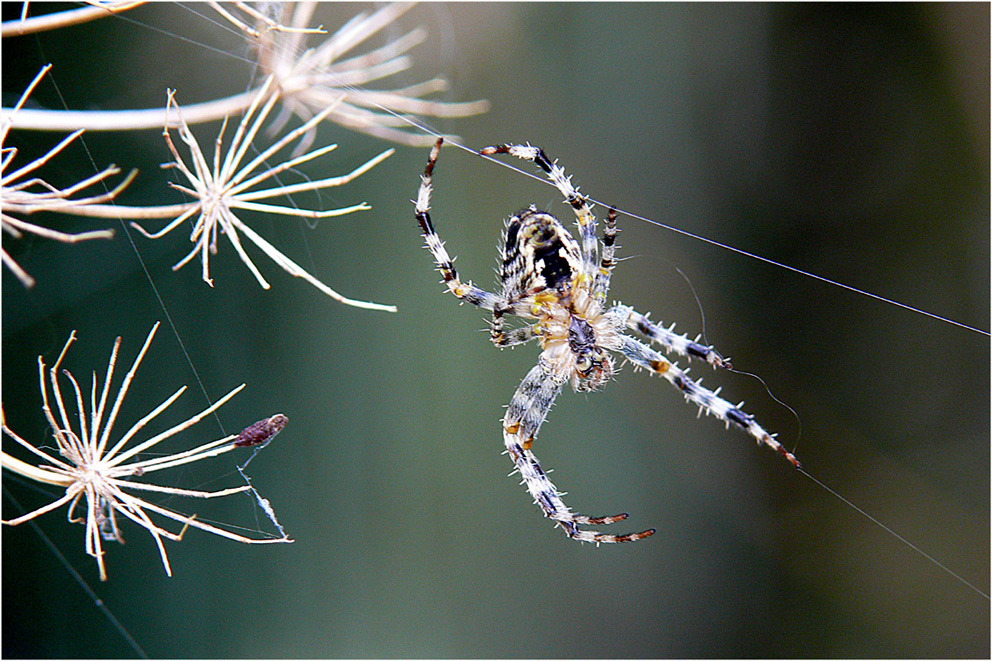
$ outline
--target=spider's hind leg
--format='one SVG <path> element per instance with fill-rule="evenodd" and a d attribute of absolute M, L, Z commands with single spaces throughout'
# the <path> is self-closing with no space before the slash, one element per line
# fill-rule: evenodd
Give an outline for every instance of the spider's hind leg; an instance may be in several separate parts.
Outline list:
<path fill-rule="evenodd" d="M 573 514 L 561 498 L 561 494 L 550 480 L 530 448 L 562 385 L 553 378 L 542 364 L 538 364 L 528 373 L 514 395 L 503 421 L 503 435 L 506 448 L 532 497 L 547 517 L 555 521 L 570 538 L 593 543 L 619 543 L 638 540 L 654 534 L 654 529 L 621 535 L 603 534 L 580 529 L 578 525 L 598 525 L 614 523 L 628 518 L 626 513 L 602 517 L 592 517 Z"/>
<path fill-rule="evenodd" d="M 564 503 L 559 492 L 541 467 L 536 457 L 530 450 L 526 450 L 511 436 L 504 431 L 504 438 L 508 451 L 529 492 L 547 517 L 555 521 L 570 538 L 580 541 L 595 543 L 620 543 L 639 540 L 652 535 L 656 532 L 653 528 L 644 531 L 619 535 L 601 533 L 580 529 L 578 525 L 605 525 L 624 520 L 629 516 L 625 513 L 601 517 L 592 517 L 574 514 Z"/>
<path fill-rule="evenodd" d="M 800 464 L 796 457 L 777 441 L 774 435 L 765 430 L 752 416 L 741 409 L 742 404 L 735 406 L 725 399 L 719 396 L 719 388 L 715 391 L 707 389 L 691 378 L 681 369 L 654 350 L 634 338 L 624 335 L 620 352 L 632 363 L 664 378 L 681 391 L 687 400 L 699 405 L 700 411 L 724 421 L 728 427 L 733 423 L 737 427 L 749 435 L 760 445 L 764 445 L 779 453 L 795 467 L 799 468 Z"/>

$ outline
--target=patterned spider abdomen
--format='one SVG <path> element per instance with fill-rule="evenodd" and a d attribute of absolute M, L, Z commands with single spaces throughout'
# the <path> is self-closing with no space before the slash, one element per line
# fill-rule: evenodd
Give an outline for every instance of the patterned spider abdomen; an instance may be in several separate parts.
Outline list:
<path fill-rule="evenodd" d="M 507 221 L 500 276 L 503 287 L 503 296 L 511 301 L 534 295 L 546 290 L 563 292 L 570 288 L 573 276 L 581 271 L 581 262 L 577 243 L 563 225 L 551 214 L 541 211 L 533 205 L 513 216 Z"/>

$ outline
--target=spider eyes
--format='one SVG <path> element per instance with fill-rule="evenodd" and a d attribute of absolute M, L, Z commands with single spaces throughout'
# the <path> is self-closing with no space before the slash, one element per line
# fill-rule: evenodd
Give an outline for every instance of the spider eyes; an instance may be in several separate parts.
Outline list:
<path fill-rule="evenodd" d="M 594 391 L 603 387 L 611 379 L 613 372 L 613 362 L 609 354 L 601 350 L 583 351 L 575 354 L 575 369 L 572 380 L 573 389 L 579 392 Z"/>
<path fill-rule="evenodd" d="M 575 367 L 581 378 L 590 378 L 606 369 L 609 356 L 600 350 L 595 350 L 591 351 L 584 351 L 576 355 L 575 363 Z"/>

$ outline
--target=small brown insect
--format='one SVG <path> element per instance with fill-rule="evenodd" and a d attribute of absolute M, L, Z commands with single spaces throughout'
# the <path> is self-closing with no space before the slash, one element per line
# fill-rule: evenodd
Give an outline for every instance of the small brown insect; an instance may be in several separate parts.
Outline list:
<path fill-rule="evenodd" d="M 259 421 L 251 425 L 240 432 L 233 444 L 234 446 L 243 447 L 250 447 L 266 444 L 285 427 L 288 422 L 288 418 L 282 414 L 276 414 L 268 418 Z"/>

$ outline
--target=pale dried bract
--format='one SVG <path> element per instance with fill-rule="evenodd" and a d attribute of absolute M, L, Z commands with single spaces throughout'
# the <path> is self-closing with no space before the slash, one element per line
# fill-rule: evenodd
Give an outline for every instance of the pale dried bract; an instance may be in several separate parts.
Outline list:
<path fill-rule="evenodd" d="M 417 117 L 464 117 L 486 112 L 490 108 L 487 101 L 445 102 L 430 97 L 449 88 L 447 81 L 439 77 L 402 88 L 369 90 L 366 86 L 408 69 L 413 61 L 407 53 L 427 37 L 426 30 L 415 28 L 377 48 L 358 54 L 353 51 L 385 28 L 390 28 L 412 5 L 408 3 L 388 4 L 371 14 L 361 13 L 350 19 L 333 34 L 312 47 L 307 47 L 307 30 L 318 2 L 285 3 L 280 25 L 288 26 L 289 30 L 270 30 L 261 24 L 256 42 L 260 69 L 275 77 L 283 98 L 283 108 L 272 129 L 278 131 L 292 114 L 306 121 L 324 109 L 333 106 L 326 118 L 348 128 L 396 142 L 414 146 L 425 146 L 434 141 L 432 135 L 409 130 L 420 123 Z M 299 147 L 302 151 L 308 148 L 316 132 L 310 130 Z"/>
<path fill-rule="evenodd" d="M 174 91 L 169 92 L 167 105 L 178 117 L 180 139 L 189 147 L 191 166 L 187 165 L 174 143 L 168 122 L 163 133 L 174 162 L 168 163 L 184 176 L 188 185 L 173 183 L 172 187 L 188 195 L 194 201 L 179 206 L 175 218 L 159 231 L 151 232 L 133 221 L 131 225 L 151 240 L 162 237 L 191 219 L 193 223 L 190 239 L 194 248 L 172 268 L 177 270 L 199 255 L 202 266 L 202 279 L 212 286 L 209 265 L 210 255 L 217 253 L 218 234 L 225 234 L 240 258 L 264 289 L 271 288 L 245 250 L 241 240 L 242 234 L 289 274 L 306 280 L 327 295 L 345 304 L 369 309 L 394 311 L 396 307 L 346 298 L 309 273 L 257 233 L 237 215 L 236 209 L 308 219 L 335 217 L 371 208 L 365 202 L 341 208 L 317 210 L 260 202 L 266 200 L 343 185 L 362 175 L 393 153 L 394 149 L 388 149 L 344 175 L 289 185 L 279 184 L 278 175 L 334 150 L 337 145 L 329 145 L 272 165 L 267 161 L 326 117 L 333 108 L 327 108 L 249 159 L 252 143 L 279 97 L 271 76 L 262 86 L 237 127 L 225 154 L 222 150 L 226 119 L 216 139 L 212 160 L 208 160 L 191 131 L 174 99 Z M 259 189 L 259 185 L 273 181 L 276 185 Z"/>

